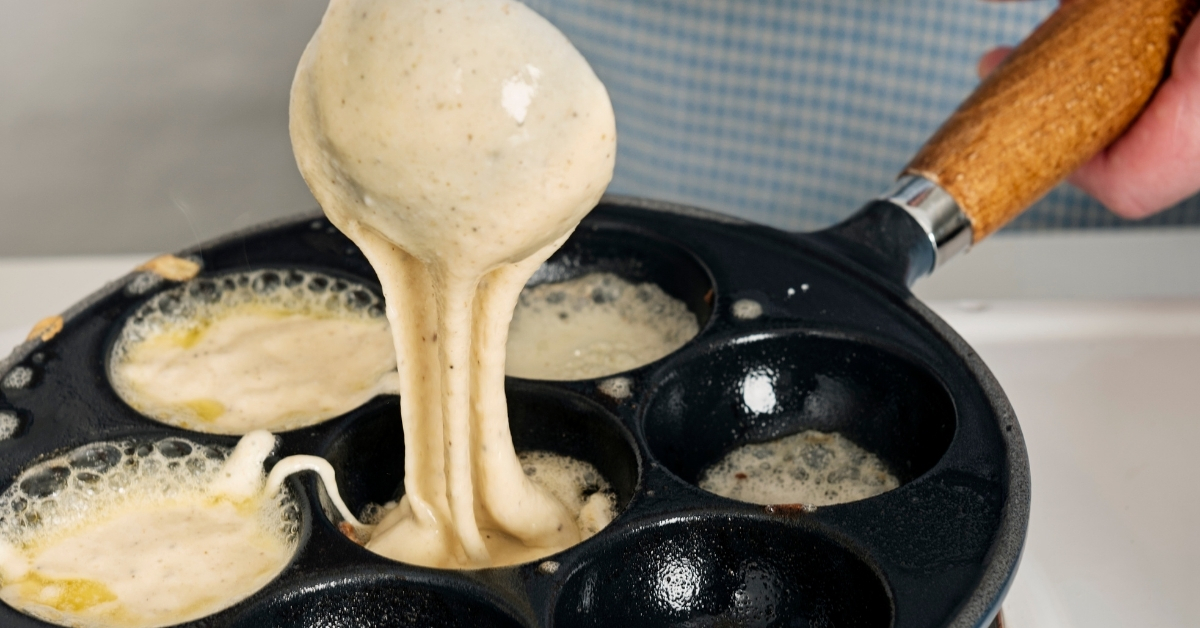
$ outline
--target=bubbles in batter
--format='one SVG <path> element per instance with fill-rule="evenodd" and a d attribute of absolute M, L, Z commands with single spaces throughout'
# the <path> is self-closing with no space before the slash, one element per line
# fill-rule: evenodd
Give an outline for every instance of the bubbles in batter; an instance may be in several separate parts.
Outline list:
<path fill-rule="evenodd" d="M 734 318 L 741 320 L 753 320 L 759 318 L 763 313 L 763 308 L 760 302 L 750 299 L 740 299 L 731 304 L 731 312 Z"/>
<path fill-rule="evenodd" d="M 13 437 L 17 432 L 22 424 L 20 418 L 15 412 L 7 411 L 0 411 L 0 440 L 6 440 Z"/>
<path fill-rule="evenodd" d="M 256 429 L 281 431 L 310 425 L 350 411 L 376 395 L 398 390 L 395 355 L 381 298 L 365 286 L 315 272 L 266 269 L 197 279 L 153 296 L 129 318 L 114 345 L 109 364 L 110 381 L 123 400 L 144 415 L 169 424 L 208 433 L 243 434 Z"/>
<path fill-rule="evenodd" d="M 261 433 L 233 451 L 173 437 L 155 442 L 127 441 L 93 443 L 27 469 L 0 498 L 0 599 L 19 610 L 49 622 L 67 626 L 143 628 L 176 624 L 210 615 L 247 597 L 277 576 L 292 558 L 297 542 L 299 514 L 290 492 L 263 493 L 262 463 L 275 441 L 269 434 Z"/>
<path fill-rule="evenodd" d="M 34 373 L 31 368 L 24 366 L 17 366 L 10 370 L 0 382 L 0 386 L 8 389 L 15 390 L 23 389 L 28 387 L 33 383 L 34 377 Z"/>
<path fill-rule="evenodd" d="M 600 381 L 597 385 L 597 390 L 602 393 L 614 399 L 619 400 L 627 399 L 632 396 L 633 390 L 633 381 L 626 377 L 614 377 Z"/>
<path fill-rule="evenodd" d="M 698 485 L 703 489 L 724 497 L 762 505 L 782 504 L 829 505 L 861 500 L 897 488 L 900 484 L 880 459 L 839 434 L 809 430 L 763 443 L 746 444 L 732 451 L 719 461 L 702 472 Z"/>
<path fill-rule="evenodd" d="M 563 504 L 575 519 L 580 528 L 581 540 L 586 540 L 604 528 L 616 517 L 616 496 L 607 480 L 589 463 L 555 453 L 543 451 L 521 452 L 519 458 L 526 476 L 546 490 Z"/>
<path fill-rule="evenodd" d="M 533 379 L 572 380 L 595 378 L 635 368 L 659 359 L 675 351 L 699 332 L 698 320 L 683 302 L 669 295 L 653 283 L 632 284 L 611 273 L 592 273 L 566 282 L 539 285 L 523 289 L 509 329 L 506 370 L 509 375 Z"/>

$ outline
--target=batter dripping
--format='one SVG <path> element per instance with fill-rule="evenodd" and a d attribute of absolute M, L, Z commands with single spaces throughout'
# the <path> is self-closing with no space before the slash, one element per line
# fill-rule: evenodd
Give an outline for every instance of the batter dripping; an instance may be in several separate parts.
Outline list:
<path fill-rule="evenodd" d="M 613 172 L 616 127 L 607 93 L 584 59 L 554 27 L 522 4 L 506 0 L 333 0 L 300 62 L 292 88 L 291 133 L 299 168 L 329 218 L 361 248 L 381 278 L 399 364 L 402 418 L 405 435 L 405 496 L 375 529 L 367 548 L 390 557 L 421 565 L 461 568 L 508 564 L 555 552 L 581 540 L 575 520 L 561 503 L 526 477 L 510 440 L 503 383 L 507 328 L 523 285 L 599 199 Z"/>

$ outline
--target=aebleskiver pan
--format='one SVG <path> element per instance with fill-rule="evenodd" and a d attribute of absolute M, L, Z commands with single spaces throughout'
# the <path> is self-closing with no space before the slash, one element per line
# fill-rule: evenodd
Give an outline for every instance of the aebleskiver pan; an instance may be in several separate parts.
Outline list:
<path fill-rule="evenodd" d="M 907 285 L 1002 224 L 1120 132 L 1153 93 L 1195 3 L 1078 0 L 1049 21 L 962 109 L 916 158 L 898 187 L 842 224 L 817 234 L 790 234 L 650 201 L 609 197 L 535 280 L 547 281 L 591 270 L 612 270 L 633 279 L 654 280 L 703 315 L 701 336 L 675 355 L 627 373 L 630 398 L 612 399 L 593 381 L 554 383 L 509 380 L 509 398 L 517 447 L 557 449 L 604 464 L 624 502 L 621 517 L 595 539 L 537 564 L 467 573 L 448 573 L 396 564 L 367 554 L 341 537 L 322 511 L 316 485 L 304 481 L 306 529 L 303 547 L 281 578 L 249 599 L 194 626 L 338 625 L 512 625 L 534 626 L 797 625 L 987 626 L 1016 570 L 1028 520 L 1030 476 L 1019 428 L 1001 389 L 969 347 L 908 292 Z M 142 297 L 131 276 L 68 312 L 60 330 L 24 344 L 0 366 L 0 410 L 16 412 L 23 421 L 17 437 L 0 443 L 0 477 L 10 477 L 38 456 L 102 439 L 179 434 L 136 415 L 113 399 L 98 365 L 111 330 Z M 707 495 L 693 487 L 697 471 L 733 445 L 803 428 L 841 431 L 890 462 L 904 484 L 899 489 L 861 502 L 815 509 L 752 506 Z M 281 453 L 314 453 L 331 458 L 352 506 L 389 498 L 398 478 L 364 465 L 385 463 L 396 429 L 394 399 L 381 399 L 326 424 L 281 435 Z M 320 218 L 308 217 L 233 235 L 188 253 L 203 261 L 203 277 L 242 267 L 312 265 L 370 279 L 370 270 Z M 736 406 L 741 378 L 768 370 L 778 376 L 772 417 L 755 416 Z M 746 321 L 729 315 L 733 303 L 744 298 L 760 303 L 763 315 Z M 46 625 L 0 607 L 0 625 Z M 556 432 L 558 416 L 576 427 Z M 820 577 L 840 586 L 822 589 Z"/>

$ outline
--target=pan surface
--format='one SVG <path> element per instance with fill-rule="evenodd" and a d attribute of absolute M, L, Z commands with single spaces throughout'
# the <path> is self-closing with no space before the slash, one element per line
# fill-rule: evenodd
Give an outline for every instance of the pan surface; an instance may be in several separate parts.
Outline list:
<path fill-rule="evenodd" d="M 962 340 L 910 294 L 904 284 L 929 262 L 888 212 L 868 212 L 824 234 L 791 234 L 686 207 L 608 196 L 531 282 L 559 281 L 595 271 L 610 271 L 634 281 L 652 281 L 689 306 L 702 325 L 698 336 L 674 353 L 654 363 L 601 380 L 554 382 L 508 378 L 508 399 L 515 447 L 556 451 L 591 462 L 610 480 L 618 497 L 620 515 L 594 538 L 537 563 L 467 572 L 419 568 L 381 558 L 350 542 L 333 526 L 321 488 L 308 478 L 291 483 L 301 497 L 302 537 L 293 561 L 276 580 L 246 600 L 189 626 L 815 626 L 980 627 L 992 621 L 1018 563 L 1028 518 L 1029 480 L 1025 447 L 1011 407 L 985 366 Z M 195 442 L 231 445 L 236 438 L 187 432 L 146 419 L 119 399 L 107 379 L 106 360 L 115 336 L 128 316 L 154 294 L 179 284 L 133 272 L 70 310 L 58 335 L 22 344 L 0 367 L 0 410 L 20 417 L 15 436 L 0 442 L 0 487 L 39 459 L 96 441 L 183 436 Z M 758 506 L 721 498 L 694 486 L 700 471 L 736 446 L 806 430 L 838 431 L 881 458 L 902 482 L 898 489 L 858 502 L 815 508 Z M 327 457 L 338 473 L 339 488 L 353 510 L 395 498 L 403 477 L 402 440 L 397 397 L 383 395 L 344 415 L 281 435 L 279 456 L 303 453 Z M 241 232 L 179 254 L 203 264 L 198 281 L 220 281 L 223 273 L 247 269 L 310 269 L 379 288 L 363 254 L 318 213 Z M 748 402 L 742 386 L 748 377 L 770 382 L 770 403 Z M 0 626 L 24 628 L 47 625 L 0 604 Z M 735 302 L 758 303 L 758 316 L 734 316 Z M 610 397 L 617 376 L 632 394 Z"/>

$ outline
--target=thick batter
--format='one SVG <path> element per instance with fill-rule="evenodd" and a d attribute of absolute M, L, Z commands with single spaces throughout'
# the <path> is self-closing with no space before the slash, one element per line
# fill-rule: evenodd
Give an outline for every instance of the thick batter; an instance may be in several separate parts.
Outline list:
<path fill-rule="evenodd" d="M 299 169 L 329 218 L 363 250 L 383 284 L 399 364 L 402 419 L 405 433 L 405 496 L 374 532 L 367 548 L 393 558 L 422 565 L 468 568 L 511 563 L 554 552 L 580 541 L 580 529 L 563 504 L 526 477 L 511 443 L 503 385 L 506 333 L 520 291 L 533 272 L 564 240 L 599 199 L 612 174 L 615 152 L 615 122 L 607 93 L 584 59 L 554 27 L 519 2 L 504 0 L 333 0 L 300 62 L 292 88 L 291 133 Z"/>

